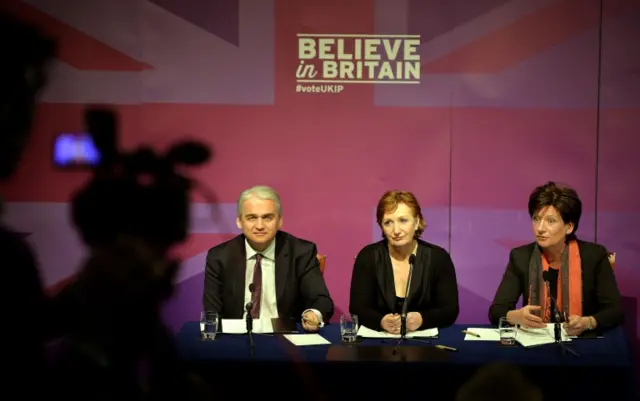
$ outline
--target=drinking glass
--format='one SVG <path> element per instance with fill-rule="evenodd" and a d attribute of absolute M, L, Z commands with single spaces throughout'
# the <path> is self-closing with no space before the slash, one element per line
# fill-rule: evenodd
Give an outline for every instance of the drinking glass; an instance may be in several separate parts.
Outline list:
<path fill-rule="evenodd" d="M 341 337 L 343 342 L 355 342 L 357 339 L 357 333 L 359 328 L 358 319 L 357 315 L 353 315 L 345 314 L 340 317 L 340 323 Z"/>
<path fill-rule="evenodd" d="M 501 317 L 499 323 L 499 327 L 500 343 L 503 345 L 508 345 L 510 346 L 515 344 L 516 340 L 517 326 L 509 323 L 506 317 Z"/>
<path fill-rule="evenodd" d="M 205 311 L 201 312 L 200 325 L 201 336 L 203 340 L 215 340 L 217 332 L 218 326 L 218 312 L 213 312 Z"/>

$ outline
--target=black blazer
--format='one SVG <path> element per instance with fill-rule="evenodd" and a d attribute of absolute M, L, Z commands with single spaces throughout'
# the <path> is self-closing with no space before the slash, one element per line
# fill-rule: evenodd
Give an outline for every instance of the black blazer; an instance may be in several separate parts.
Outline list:
<path fill-rule="evenodd" d="M 305 309 L 315 309 L 322 313 L 324 322 L 328 322 L 333 314 L 334 306 L 319 267 L 316 245 L 311 242 L 297 238 L 280 230 L 276 235 L 275 264 L 275 278 L 278 314 L 283 318 L 300 318 Z M 204 310 L 218 312 L 224 319 L 242 319 L 245 310 L 244 299 L 249 283 L 245 283 L 246 261 L 245 238 L 243 234 L 208 250 L 206 261 L 203 300 Z"/>
<path fill-rule="evenodd" d="M 408 296 L 405 300 L 408 304 L 408 312 L 418 312 L 422 315 L 423 323 L 419 329 L 451 326 L 459 315 L 458 291 L 455 269 L 449 254 L 441 247 L 419 240 L 414 268 Z M 381 330 L 381 319 L 387 314 L 395 312 L 396 295 L 391 260 L 386 240 L 368 245 L 359 252 L 354 265 L 350 291 L 350 313 L 358 316 L 360 324 L 375 330 Z"/>
<path fill-rule="evenodd" d="M 614 327 L 623 323 L 624 315 L 620 295 L 612 268 L 608 258 L 608 253 L 604 247 L 598 244 L 578 240 L 582 269 L 583 303 L 583 316 L 594 316 L 599 329 L 604 329 Z M 535 243 L 531 243 L 511 250 L 507 267 L 489 310 L 489 319 L 493 325 L 497 325 L 500 318 L 506 316 L 507 312 L 515 309 L 520 296 L 523 295 L 523 306 L 527 305 L 529 297 L 529 262 L 534 249 Z"/>

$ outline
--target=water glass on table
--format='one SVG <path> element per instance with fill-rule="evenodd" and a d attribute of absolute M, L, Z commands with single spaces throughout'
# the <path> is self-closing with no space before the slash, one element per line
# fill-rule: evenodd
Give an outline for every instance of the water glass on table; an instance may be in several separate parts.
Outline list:
<path fill-rule="evenodd" d="M 507 317 L 501 317 L 499 323 L 499 329 L 500 341 L 501 345 L 515 345 L 516 342 L 517 326 L 508 322 Z"/>
<path fill-rule="evenodd" d="M 206 312 L 201 312 L 200 324 L 201 338 L 204 340 L 215 340 L 217 332 L 218 326 L 218 313 L 205 311 Z"/>
<path fill-rule="evenodd" d="M 351 315 L 347 314 L 340 317 L 340 322 L 341 338 L 343 342 L 355 342 L 357 339 L 357 333 L 359 328 L 358 319 L 357 315 Z"/>

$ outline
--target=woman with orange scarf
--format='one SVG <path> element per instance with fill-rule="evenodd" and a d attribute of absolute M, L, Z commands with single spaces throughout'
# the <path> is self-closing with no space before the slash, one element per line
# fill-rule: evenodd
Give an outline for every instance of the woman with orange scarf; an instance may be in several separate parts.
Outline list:
<path fill-rule="evenodd" d="M 568 335 L 575 336 L 597 328 L 601 330 L 617 326 L 624 321 L 620 295 L 606 249 L 602 246 L 594 243 L 578 240 L 575 235 L 578 228 L 582 210 L 582 204 L 575 190 L 550 182 L 535 189 L 529 198 L 528 209 L 535 238 L 534 242 L 511 250 L 508 264 L 489 311 L 489 319 L 495 326 L 503 316 L 511 323 L 534 328 L 541 328 L 560 319 Z M 516 309 L 517 300 L 523 295 L 523 308 Z M 543 280 L 543 275 L 549 282 L 548 287 Z M 557 307 L 554 314 L 553 302 Z"/>

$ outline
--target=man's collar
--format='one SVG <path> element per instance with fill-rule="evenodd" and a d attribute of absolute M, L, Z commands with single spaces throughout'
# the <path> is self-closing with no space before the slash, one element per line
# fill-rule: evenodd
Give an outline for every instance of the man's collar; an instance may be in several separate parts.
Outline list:
<path fill-rule="evenodd" d="M 271 260 L 275 260 L 275 250 L 276 238 L 274 237 L 269 246 L 262 252 L 260 252 L 264 258 L 265 257 Z M 258 252 L 253 249 L 245 237 L 245 241 L 246 259 L 248 260 L 254 257 Z"/>

